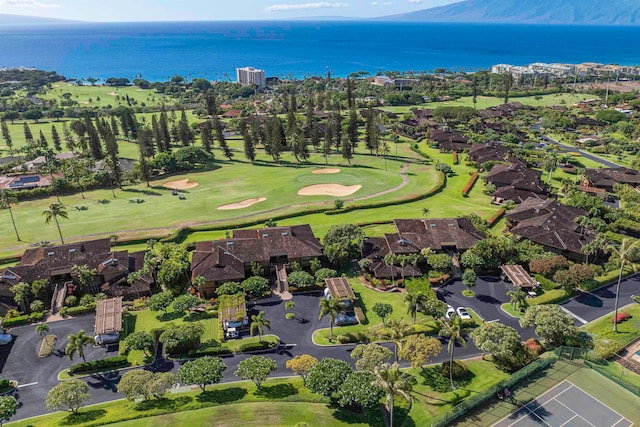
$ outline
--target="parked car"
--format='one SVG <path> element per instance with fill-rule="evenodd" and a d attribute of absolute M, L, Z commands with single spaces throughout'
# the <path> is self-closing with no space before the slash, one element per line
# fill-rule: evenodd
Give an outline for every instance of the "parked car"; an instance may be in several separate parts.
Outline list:
<path fill-rule="evenodd" d="M 458 316 L 463 320 L 467 320 L 472 318 L 471 317 L 470 315 L 464 307 L 458 307 L 456 311 L 457 311 Z"/>
<path fill-rule="evenodd" d="M 243 320 L 228 321 L 224 322 L 224 329 L 227 330 L 231 328 L 240 328 L 248 326 L 249 322 L 248 318 L 244 318 Z"/>
<path fill-rule="evenodd" d="M 447 310 L 445 316 L 444 316 L 446 320 L 448 320 L 450 319 L 452 314 L 455 314 L 456 311 L 455 310 L 451 305 L 447 305 Z"/>
<path fill-rule="evenodd" d="M 335 325 L 340 326 L 350 325 L 357 324 L 358 322 L 357 318 L 354 313 L 348 313 L 346 314 L 339 314 L 335 317 L 334 321 Z"/>
<path fill-rule="evenodd" d="M 234 339 L 239 338 L 239 334 L 236 328 L 234 327 L 230 328 L 228 328 L 225 334 L 227 339 Z"/>
<path fill-rule="evenodd" d="M 13 336 L 9 334 L 3 333 L 1 334 L 0 335 L 0 345 L 4 345 L 8 344 L 13 340 Z"/>
<path fill-rule="evenodd" d="M 98 345 L 103 345 L 114 344 L 120 341 L 120 335 L 117 331 L 112 333 L 97 335 L 95 335 L 94 339 Z"/>

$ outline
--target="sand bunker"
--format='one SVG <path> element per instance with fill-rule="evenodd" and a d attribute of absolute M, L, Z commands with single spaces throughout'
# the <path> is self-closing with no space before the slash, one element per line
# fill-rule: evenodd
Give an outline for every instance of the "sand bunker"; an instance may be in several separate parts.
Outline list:
<path fill-rule="evenodd" d="M 340 169 L 334 168 L 324 168 L 326 169 L 321 169 L 313 170 L 312 173 L 315 174 L 335 174 L 340 172 Z"/>
<path fill-rule="evenodd" d="M 267 200 L 268 199 L 264 197 L 259 197 L 261 198 L 256 198 L 248 199 L 235 203 L 223 205 L 216 208 L 219 210 L 229 210 L 242 209 Z"/>
<path fill-rule="evenodd" d="M 332 196 L 339 197 L 348 196 L 358 191 L 363 186 L 357 185 L 347 186 L 339 184 L 316 184 L 301 188 L 298 192 L 298 195 L 307 196 L 323 195 L 328 196 Z"/>
<path fill-rule="evenodd" d="M 109 95 L 114 96 L 118 96 L 118 93 L 114 91 L 112 92 L 106 93 Z"/>
<path fill-rule="evenodd" d="M 197 182 L 189 182 L 189 179 L 182 179 L 184 180 L 170 181 L 163 184 L 163 187 L 172 189 L 177 190 L 185 190 L 193 188 L 198 186 L 200 184 Z"/>

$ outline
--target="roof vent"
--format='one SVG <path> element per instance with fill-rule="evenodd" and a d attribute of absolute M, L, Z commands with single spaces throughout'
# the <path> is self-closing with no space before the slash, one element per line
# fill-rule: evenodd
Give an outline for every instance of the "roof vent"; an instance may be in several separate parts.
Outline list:
<path fill-rule="evenodd" d="M 430 227 L 434 227 L 435 229 L 436 225 L 437 224 L 432 223 L 431 225 L 430 223 Z"/>
<path fill-rule="evenodd" d="M 233 246 L 234 242 L 226 242 L 226 244 L 229 248 L 229 246 Z"/>
<path fill-rule="evenodd" d="M 55 252 L 51 251 L 52 252 L 48 252 L 48 256 L 52 256 L 55 255 Z"/>
<path fill-rule="evenodd" d="M 69 253 L 75 253 L 76 251 L 76 249 L 69 249 Z"/>
<path fill-rule="evenodd" d="M 448 226 L 452 228 L 454 227 L 454 224 L 449 223 Z"/>
<path fill-rule="evenodd" d="M 224 254 L 227 255 L 231 255 L 231 253 L 227 251 L 224 251 Z"/>
<path fill-rule="evenodd" d="M 287 232 L 282 232 L 282 236 L 288 236 L 289 233 Z"/>
<path fill-rule="evenodd" d="M 269 234 L 268 233 L 264 233 L 263 235 L 262 233 L 262 237 L 269 237 Z"/>

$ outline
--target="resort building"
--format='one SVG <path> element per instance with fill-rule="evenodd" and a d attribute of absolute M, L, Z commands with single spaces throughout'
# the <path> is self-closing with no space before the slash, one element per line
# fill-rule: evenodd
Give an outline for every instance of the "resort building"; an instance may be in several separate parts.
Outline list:
<path fill-rule="evenodd" d="M 251 67 L 246 67 L 242 68 L 236 68 L 237 82 L 238 83 L 244 86 L 249 85 L 257 85 L 259 89 L 264 89 L 266 85 L 265 71 Z"/>

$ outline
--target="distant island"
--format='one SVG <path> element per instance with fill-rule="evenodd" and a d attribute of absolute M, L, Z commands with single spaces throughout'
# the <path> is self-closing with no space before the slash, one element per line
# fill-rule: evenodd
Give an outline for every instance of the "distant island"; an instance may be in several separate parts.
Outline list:
<path fill-rule="evenodd" d="M 13 26 L 20 26 L 43 25 L 58 25 L 76 23 L 80 23 L 84 21 L 67 20 L 24 15 L 4 14 L 0 14 L 0 27 Z"/>
<path fill-rule="evenodd" d="M 501 23 L 534 24 L 608 25 L 636 25 L 640 23 L 640 3 L 635 0 L 592 0 L 588 1 L 580 0 L 468 0 L 457 3 L 426 9 L 409 13 L 382 17 L 378 20 L 417 22 Z"/>

